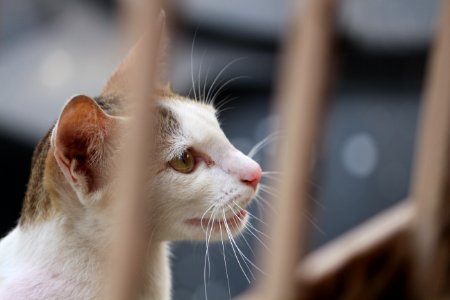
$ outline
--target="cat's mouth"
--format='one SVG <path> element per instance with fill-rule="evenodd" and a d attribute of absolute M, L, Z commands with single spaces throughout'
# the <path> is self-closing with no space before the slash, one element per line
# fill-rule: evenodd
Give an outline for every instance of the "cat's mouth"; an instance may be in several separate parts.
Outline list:
<path fill-rule="evenodd" d="M 198 218 L 189 219 L 184 222 L 187 224 L 193 226 L 200 227 L 206 230 L 207 229 L 213 228 L 214 230 L 218 230 L 222 228 L 225 230 L 227 228 L 238 228 L 246 220 L 247 212 L 246 210 L 240 210 L 239 212 L 235 213 L 227 219 L 221 218 L 217 218 L 213 219 L 205 218 L 202 219 Z"/>

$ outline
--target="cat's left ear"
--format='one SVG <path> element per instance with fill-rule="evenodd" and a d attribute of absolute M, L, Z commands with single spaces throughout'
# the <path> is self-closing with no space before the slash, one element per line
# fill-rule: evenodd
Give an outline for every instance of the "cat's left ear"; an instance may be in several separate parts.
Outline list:
<path fill-rule="evenodd" d="M 104 177 L 106 162 L 108 145 L 111 141 L 111 138 L 117 127 L 117 120 L 113 117 L 107 115 L 93 99 L 87 96 L 79 95 L 70 99 L 65 106 L 59 118 L 52 135 L 52 143 L 54 150 L 54 155 L 61 170 L 67 180 L 77 191 L 81 191 L 86 194 L 94 192 L 100 188 L 105 180 Z"/>

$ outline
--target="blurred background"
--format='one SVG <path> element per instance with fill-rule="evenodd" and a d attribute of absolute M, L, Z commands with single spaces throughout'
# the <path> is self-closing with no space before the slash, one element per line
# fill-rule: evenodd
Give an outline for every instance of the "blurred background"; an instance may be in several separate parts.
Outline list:
<path fill-rule="evenodd" d="M 317 150 L 314 211 L 304 212 L 311 221 L 313 230 L 311 249 L 316 248 L 404 198 L 408 190 L 417 119 L 428 50 L 431 41 L 438 8 L 438 0 L 342 0 L 336 22 L 338 37 L 336 56 L 335 81 L 321 148 Z M 0 234 L 4 235 L 15 226 L 28 179 L 32 152 L 38 140 L 55 121 L 65 101 L 74 94 L 81 93 L 96 96 L 123 55 L 116 3 L 111 0 L 3 0 L 0 4 L 0 186 L 2 193 L 0 211 Z M 172 87 L 181 94 L 194 96 L 193 85 L 197 94 L 217 90 L 217 103 L 233 100 L 225 105 L 220 117 L 224 130 L 232 142 L 244 152 L 271 133 L 277 122 L 277 116 L 271 112 L 271 100 L 278 66 L 277 62 L 292 9 L 290 0 L 172 0 L 170 15 L 174 22 L 175 32 L 171 39 L 170 75 Z M 174 299 L 205 299 L 203 271 L 205 248 L 203 243 L 173 243 Z M 210 250 L 212 266 L 207 286 L 209 299 L 229 299 L 221 246 L 215 245 Z M 237 295 L 249 286 L 229 245 L 225 248 L 232 295 Z M 255 258 L 251 248 L 262 246 L 252 233 L 248 232 L 237 243 L 248 258 Z M 257 154 L 256 158 L 266 170 L 276 171 L 276 167 L 266 163 L 274 153 L 270 145 Z M 252 213 L 264 220 L 264 215 L 273 214 L 270 202 L 265 205 L 261 202 L 252 206 Z M 252 225 L 264 231 L 264 224 L 254 218 Z M 262 192 L 261 196 L 268 199 L 269 194 Z M 251 273 L 244 267 L 251 280 Z"/>

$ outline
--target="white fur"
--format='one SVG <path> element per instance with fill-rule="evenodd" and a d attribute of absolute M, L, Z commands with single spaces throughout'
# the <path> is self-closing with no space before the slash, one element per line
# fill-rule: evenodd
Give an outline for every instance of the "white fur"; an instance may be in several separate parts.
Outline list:
<path fill-rule="evenodd" d="M 228 205 L 233 205 L 232 200 L 242 207 L 246 207 L 256 191 L 241 182 L 242 178 L 247 170 L 259 169 L 258 164 L 240 152 L 230 143 L 221 129 L 213 109 L 194 102 L 178 101 L 174 100 L 165 102 L 168 107 L 175 113 L 183 128 L 183 136 L 178 138 L 171 150 L 177 152 L 188 147 L 192 147 L 196 150 L 206 154 L 216 163 L 209 167 L 204 163 L 200 163 L 197 170 L 189 174 L 181 174 L 171 169 L 161 173 L 156 179 L 153 191 L 156 196 L 156 207 L 155 212 L 165 220 L 167 226 L 162 226 L 158 235 L 172 240 L 191 239 L 205 239 L 204 229 L 187 227 L 183 222 L 187 219 L 202 217 L 203 213 L 213 204 L 225 209 L 227 217 L 232 216 L 233 212 L 229 209 Z M 216 240 L 220 239 L 220 232 L 213 232 L 211 239 Z M 213 216 L 217 219 L 223 218 L 221 209 Z M 172 153 L 168 153 L 168 159 Z"/>
<path fill-rule="evenodd" d="M 209 165 L 202 161 L 191 174 L 182 174 L 168 167 L 157 174 L 154 183 L 150 188 L 154 196 L 155 204 L 149 218 L 152 228 L 152 240 L 148 255 L 149 289 L 145 299 L 166 300 L 170 298 L 170 276 L 166 242 L 172 240 L 197 240 L 205 238 L 205 232 L 200 228 L 184 223 L 188 219 L 199 218 L 213 205 L 217 208 L 213 216 L 210 211 L 206 216 L 210 218 L 223 219 L 223 213 L 228 218 L 235 213 L 228 208 L 236 203 L 241 207 L 246 207 L 255 193 L 254 189 L 241 181 L 261 169 L 257 164 L 232 146 L 220 128 L 213 108 L 195 102 L 172 99 L 163 102 L 175 115 L 182 127 L 182 135 L 173 138 L 171 147 L 157 157 L 156 165 L 166 165 L 167 161 L 188 147 L 208 156 L 214 163 Z M 99 296 L 105 269 L 105 247 L 107 240 L 104 230 L 110 220 L 108 212 L 98 206 L 99 201 L 92 201 L 92 195 L 83 195 L 77 187 L 71 183 L 57 191 L 60 195 L 61 213 L 47 220 L 23 228 L 18 226 L 0 241 L 0 300 L 23 299 L 95 299 Z M 111 197 L 111 188 L 105 187 L 96 192 L 95 198 Z M 211 240 L 220 240 L 220 232 L 213 232 Z M 245 225 L 244 221 L 240 228 L 232 230 L 236 235 Z"/>

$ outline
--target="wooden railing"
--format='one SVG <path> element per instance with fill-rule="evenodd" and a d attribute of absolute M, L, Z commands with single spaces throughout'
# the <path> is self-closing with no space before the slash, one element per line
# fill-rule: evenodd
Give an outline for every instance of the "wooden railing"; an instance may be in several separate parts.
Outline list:
<path fill-rule="evenodd" d="M 281 167 L 284 179 L 278 187 L 281 201 L 277 201 L 279 214 L 271 220 L 271 254 L 265 253 L 261 254 L 261 263 L 268 272 L 243 299 L 289 300 L 294 299 L 450 299 L 450 63 L 450 1 L 442 0 L 442 13 L 435 37 L 423 102 L 411 193 L 402 203 L 369 221 L 318 250 L 309 254 L 305 251 L 308 239 L 309 225 L 301 211 L 312 207 L 307 196 L 310 190 L 311 164 L 314 149 L 320 141 L 320 128 L 323 121 L 333 67 L 332 61 L 336 6 L 340 3 L 334 0 L 306 0 L 293 21 L 285 40 L 284 71 L 279 80 L 277 100 L 275 106 L 281 117 L 285 139 L 280 145 L 276 165 Z M 130 279 L 125 275 L 119 289 L 130 292 Z M 133 299 L 124 292 L 114 291 L 115 299 Z M 121 232 L 120 236 L 134 236 L 134 225 L 129 225 L 130 234 Z M 136 264 L 136 256 L 128 257 L 130 267 Z M 147 124 L 142 114 L 136 124 Z M 139 175 L 138 163 L 134 162 L 135 170 Z M 142 105 L 146 106 L 144 97 L 141 97 Z M 132 217 L 128 216 L 125 221 L 132 222 Z M 130 200 L 129 205 L 139 205 Z M 136 146 L 140 139 L 135 139 Z"/>
<path fill-rule="evenodd" d="M 132 91 L 129 95 L 134 104 L 130 106 L 130 124 L 124 135 L 123 147 L 119 156 L 119 161 L 115 170 L 118 184 L 114 209 L 114 219 L 112 231 L 112 250 L 109 258 L 110 268 L 105 277 L 105 285 L 104 300 L 111 300 L 138 299 L 142 289 L 141 283 L 146 274 L 144 264 L 147 247 L 146 214 L 151 208 L 152 202 L 147 200 L 147 183 L 152 181 L 151 176 L 143 166 L 148 165 L 148 157 L 153 157 L 154 146 L 152 137 L 155 130 L 153 112 L 156 100 L 152 96 L 157 81 L 159 52 L 165 20 L 165 15 L 162 10 L 161 1 L 152 0 L 150 1 L 122 1 L 124 32 L 126 39 L 140 37 L 138 42 L 118 68 L 104 89 L 118 88 L 120 93 L 124 90 Z M 120 75 L 125 72 L 126 76 Z M 138 59 L 138 63 L 133 62 Z"/>
<path fill-rule="evenodd" d="M 310 208 L 307 195 L 309 188 L 311 149 L 318 143 L 320 122 L 324 117 L 329 75 L 333 69 L 330 58 L 333 48 L 333 36 L 335 9 L 339 2 L 334 0 L 305 0 L 300 22 L 295 22 L 286 40 L 288 50 L 277 103 L 280 109 L 288 142 L 281 146 L 280 152 L 283 180 L 280 191 L 282 201 L 278 201 L 280 216 L 272 221 L 274 239 L 272 245 L 275 255 L 263 255 L 263 262 L 269 262 L 268 277 L 262 279 L 263 283 L 250 294 L 256 299 L 305 299 L 450 299 L 450 85 L 448 81 L 450 77 L 450 1 L 442 1 L 441 15 L 433 44 L 422 108 L 413 179 L 410 196 L 401 203 L 309 255 L 304 256 L 308 224 L 300 212 L 305 208 Z"/>

